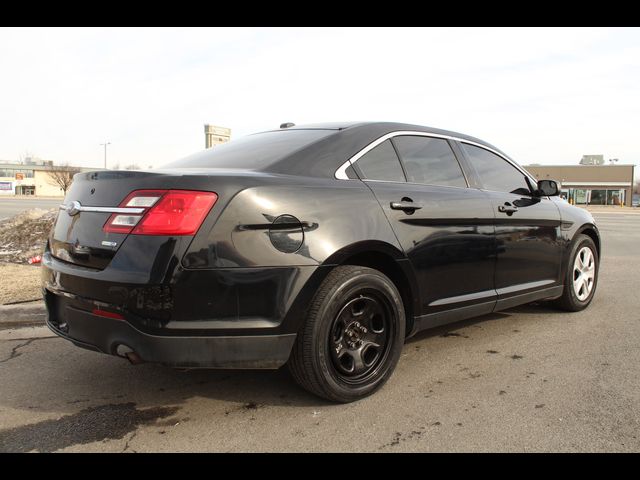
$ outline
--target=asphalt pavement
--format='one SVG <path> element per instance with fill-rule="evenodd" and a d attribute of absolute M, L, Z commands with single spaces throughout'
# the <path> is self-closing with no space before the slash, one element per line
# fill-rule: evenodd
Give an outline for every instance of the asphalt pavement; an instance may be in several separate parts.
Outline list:
<path fill-rule="evenodd" d="M 0 197 L 0 220 L 13 216 L 26 210 L 34 208 L 49 209 L 57 207 L 62 203 L 62 197 L 58 198 L 21 197 Z"/>
<path fill-rule="evenodd" d="M 338 452 L 451 451 L 640 451 L 640 277 L 640 215 L 629 212 L 596 213 L 605 248 L 596 296 L 586 312 L 562 313 L 541 305 L 529 305 L 421 333 L 407 342 L 395 373 L 385 387 L 373 396 L 349 405 L 335 405 L 319 399 L 298 388 L 284 369 L 277 371 L 232 371 L 176 370 L 148 364 L 132 366 L 120 359 L 82 350 L 51 334 L 43 327 L 0 330 L 0 451 L 148 452 L 153 451 L 334 451 Z"/>

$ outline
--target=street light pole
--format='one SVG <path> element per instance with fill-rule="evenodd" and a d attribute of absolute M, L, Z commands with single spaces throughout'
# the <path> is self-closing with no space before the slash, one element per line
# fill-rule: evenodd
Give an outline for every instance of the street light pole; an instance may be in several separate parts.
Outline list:
<path fill-rule="evenodd" d="M 110 145 L 110 142 L 106 142 L 102 144 L 99 145 L 104 146 L 104 167 L 106 170 L 107 166 L 107 145 Z"/>

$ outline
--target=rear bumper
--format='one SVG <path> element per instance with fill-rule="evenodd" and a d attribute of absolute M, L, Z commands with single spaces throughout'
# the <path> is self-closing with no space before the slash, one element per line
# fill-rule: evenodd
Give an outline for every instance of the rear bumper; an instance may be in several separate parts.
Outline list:
<path fill-rule="evenodd" d="M 46 248 L 41 266 L 43 290 L 48 313 L 47 324 L 55 333 L 81 347 L 113 355 L 123 356 L 121 345 L 145 361 L 183 367 L 224 368 L 277 368 L 286 363 L 312 295 L 330 267 L 303 266 L 239 268 L 204 270 L 186 270 L 178 267 L 171 275 L 163 273 L 161 282 L 153 283 L 156 273 L 144 275 L 144 271 L 156 271 L 150 266 L 130 262 L 123 271 L 112 264 L 104 270 L 89 269 L 57 260 Z M 93 314 L 94 308 L 116 314 L 124 319 L 108 318 Z"/>
<path fill-rule="evenodd" d="M 52 304 L 55 300 L 48 291 L 45 295 L 47 302 L 47 325 L 53 332 L 80 347 L 112 355 L 122 355 L 122 351 L 134 351 L 143 361 L 161 363 L 169 366 L 182 367 L 227 368 L 260 368 L 275 369 L 287 362 L 296 334 L 241 336 L 163 336 L 147 334 L 138 330 L 126 321 L 102 317 L 67 305 L 62 312 Z"/>

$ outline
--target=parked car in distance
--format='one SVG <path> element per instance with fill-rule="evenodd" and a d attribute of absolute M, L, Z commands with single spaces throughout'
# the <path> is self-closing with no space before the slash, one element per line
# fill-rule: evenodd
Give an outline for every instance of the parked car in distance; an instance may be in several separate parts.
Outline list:
<path fill-rule="evenodd" d="M 633 195 L 632 198 L 632 207 L 639 207 L 640 205 L 640 195 Z"/>
<path fill-rule="evenodd" d="M 43 256 L 43 287 L 50 329 L 79 346 L 129 359 L 132 363 L 155 362 L 178 367 L 247 368 L 278 368 L 287 364 L 295 380 L 308 391 L 335 402 L 353 402 L 379 389 L 393 373 L 406 338 L 421 330 L 539 300 L 553 300 L 563 310 L 580 311 L 589 305 L 596 290 L 601 243 L 592 214 L 559 199 L 555 181 L 535 179 L 496 147 L 468 135 L 414 125 L 390 123 L 335 123 L 281 128 L 241 138 L 150 171 L 98 171 L 77 174 L 59 212 Z"/>

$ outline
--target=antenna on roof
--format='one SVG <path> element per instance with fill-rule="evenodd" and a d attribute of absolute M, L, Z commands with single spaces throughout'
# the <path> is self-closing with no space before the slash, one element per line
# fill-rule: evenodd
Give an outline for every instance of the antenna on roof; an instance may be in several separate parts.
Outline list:
<path fill-rule="evenodd" d="M 295 124 L 291 122 L 285 122 L 287 123 L 282 123 L 280 126 L 281 129 L 288 128 L 295 126 Z"/>

